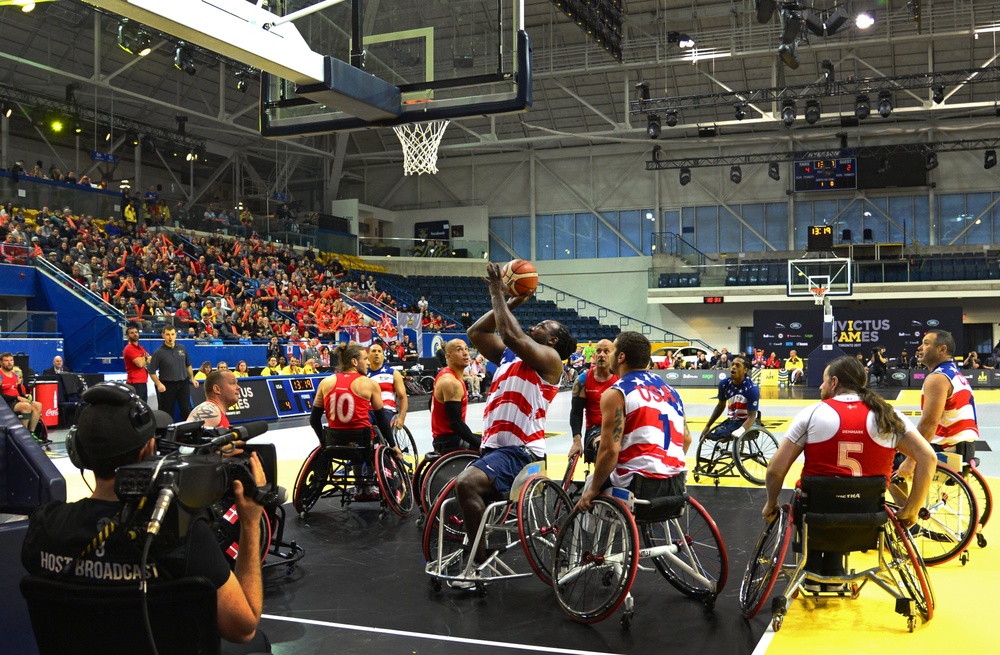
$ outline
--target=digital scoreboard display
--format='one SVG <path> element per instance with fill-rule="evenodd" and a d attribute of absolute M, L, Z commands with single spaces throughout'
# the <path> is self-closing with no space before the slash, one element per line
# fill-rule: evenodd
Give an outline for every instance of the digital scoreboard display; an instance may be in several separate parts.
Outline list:
<path fill-rule="evenodd" d="M 282 417 L 306 414 L 311 411 L 316 388 L 323 377 L 313 378 L 284 378 L 268 379 L 267 383 L 277 411 L 278 417 Z"/>
<path fill-rule="evenodd" d="M 857 189 L 857 159 L 852 157 L 826 159 L 796 160 L 794 164 L 794 192 L 820 190 Z"/>
<path fill-rule="evenodd" d="M 808 227 L 807 242 L 807 251 L 813 252 L 824 251 L 833 251 L 833 228 L 829 225 L 814 225 Z"/>

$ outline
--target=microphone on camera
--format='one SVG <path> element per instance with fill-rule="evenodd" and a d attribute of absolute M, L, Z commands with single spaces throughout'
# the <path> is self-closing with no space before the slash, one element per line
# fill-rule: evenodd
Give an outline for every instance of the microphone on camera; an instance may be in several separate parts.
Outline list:
<path fill-rule="evenodd" d="M 216 429 L 224 431 L 220 435 L 212 439 L 208 445 L 213 449 L 219 448 L 237 441 L 247 441 L 263 434 L 268 431 L 269 427 L 267 421 L 254 421 L 238 426 L 232 426 L 228 428 Z"/>
<path fill-rule="evenodd" d="M 162 483 L 162 487 L 155 503 L 153 509 L 147 528 L 148 535 L 156 536 L 160 530 L 163 520 L 171 502 L 176 495 L 178 490 L 175 484 L 175 474 L 172 472 L 167 472 L 163 474 Z"/>

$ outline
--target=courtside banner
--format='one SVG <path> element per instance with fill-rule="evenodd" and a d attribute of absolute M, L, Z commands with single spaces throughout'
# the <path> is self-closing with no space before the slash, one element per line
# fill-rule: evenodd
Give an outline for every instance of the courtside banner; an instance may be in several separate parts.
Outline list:
<path fill-rule="evenodd" d="M 668 384 L 672 386 L 683 387 L 714 387 L 718 385 L 719 381 L 729 376 L 728 371 L 720 370 L 696 370 L 674 369 L 652 369 L 651 372 L 659 376 Z"/>
<path fill-rule="evenodd" d="M 957 352 L 963 352 L 962 308 L 925 306 L 869 308 L 839 308 L 834 304 L 834 343 L 848 355 L 862 354 L 867 362 L 875 345 L 887 348 L 884 356 L 893 359 L 905 348 L 910 354 L 914 354 L 924 334 L 930 329 L 943 329 L 952 333 L 956 340 Z M 779 357 L 787 358 L 790 350 L 795 349 L 800 357 L 805 357 L 822 344 L 823 328 L 822 307 L 811 308 L 803 310 L 754 310 L 754 347 L 764 349 L 765 353 L 776 352 Z"/>

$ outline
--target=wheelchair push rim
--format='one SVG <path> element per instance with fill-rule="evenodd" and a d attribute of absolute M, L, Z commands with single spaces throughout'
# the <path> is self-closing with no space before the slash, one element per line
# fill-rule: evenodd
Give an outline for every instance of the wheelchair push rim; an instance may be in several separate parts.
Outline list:
<path fill-rule="evenodd" d="M 401 428 L 393 427 L 393 434 L 397 445 L 400 449 L 403 455 L 402 461 L 407 468 L 407 472 L 412 481 L 416 470 L 419 457 L 417 447 L 414 438 L 408 428 L 405 425 Z"/>
<path fill-rule="evenodd" d="M 377 483 L 383 500 L 390 510 L 401 517 L 406 517 L 413 508 L 414 502 L 411 481 L 405 465 L 397 459 L 393 451 L 388 446 L 378 445 L 375 452 L 375 471 Z"/>
<path fill-rule="evenodd" d="M 552 558 L 555 546 L 563 521 L 572 509 L 572 502 L 563 488 L 553 480 L 540 476 L 535 476 L 522 487 L 518 502 L 517 519 L 519 537 L 527 559 L 532 570 L 544 583 L 551 586 Z"/>
<path fill-rule="evenodd" d="M 443 535 L 445 540 L 460 547 L 465 540 L 464 521 L 460 506 L 457 501 L 456 486 L 456 480 L 452 479 L 445 487 L 435 502 L 424 524 L 422 543 L 425 560 L 429 562 L 436 558 L 441 510 L 449 498 L 456 498 L 450 507 L 449 513 L 445 520 Z"/>
<path fill-rule="evenodd" d="M 915 550 L 911 535 L 899 522 L 891 508 L 887 506 L 887 513 L 891 527 L 887 526 L 885 536 L 884 548 L 899 566 L 893 569 L 902 589 L 909 593 L 925 622 L 933 618 L 935 603 L 933 592 L 925 565 Z"/>
<path fill-rule="evenodd" d="M 736 468 L 745 479 L 756 485 L 764 485 L 766 470 L 770 460 L 778 450 L 778 440 L 767 430 L 755 427 L 733 440 L 732 449 L 732 455 Z"/>
<path fill-rule="evenodd" d="M 758 539 L 744 574 L 739 593 L 740 604 L 744 619 L 752 619 L 764 605 L 771 594 L 782 569 L 793 532 L 791 510 L 790 505 L 786 504 L 778 507 L 778 514 L 773 521 L 766 525 Z"/>
<path fill-rule="evenodd" d="M 310 511 L 321 497 L 329 475 L 330 460 L 322 455 L 323 446 L 317 446 L 302 464 L 296 480 L 296 484 L 293 496 L 293 505 L 297 513 L 303 516 Z"/>
<path fill-rule="evenodd" d="M 925 507 L 921 510 L 916 524 L 910 529 L 915 549 L 927 565 L 935 565 L 947 562 L 961 555 L 964 561 L 966 552 L 975 535 L 979 517 L 977 505 L 972 491 L 962 476 L 945 466 L 939 464 L 934 474 Z M 899 479 L 894 477 L 891 485 L 897 492 L 892 494 L 896 503 L 902 500 L 897 497 Z"/>
<path fill-rule="evenodd" d="M 478 452 L 473 450 L 459 450 L 444 454 L 430 465 L 424 473 L 419 490 L 419 502 L 422 510 L 428 514 L 443 490 L 451 480 L 455 479 L 471 462 L 479 458 Z"/>

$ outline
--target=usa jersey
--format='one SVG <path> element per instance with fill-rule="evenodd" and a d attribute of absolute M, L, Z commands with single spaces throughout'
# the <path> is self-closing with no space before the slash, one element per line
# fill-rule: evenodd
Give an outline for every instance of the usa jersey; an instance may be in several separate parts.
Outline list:
<path fill-rule="evenodd" d="M 392 413 L 396 413 L 396 398 L 394 386 L 394 376 L 395 370 L 385 362 L 382 367 L 376 370 L 369 369 L 367 376 L 377 382 L 381 390 L 381 397 L 385 408 L 390 410 Z"/>
<path fill-rule="evenodd" d="M 504 350 L 500 363 L 494 375 L 484 413 L 484 428 L 482 442 L 483 448 L 526 447 L 535 455 L 540 457 L 545 455 L 544 428 L 547 408 L 559 389 L 558 384 L 552 384 L 542 379 L 539 374 L 508 348 Z"/>
<path fill-rule="evenodd" d="M 585 391 L 585 416 L 587 428 L 600 427 L 602 423 L 602 416 L 600 406 L 601 397 L 605 390 L 611 387 L 619 378 L 617 374 L 610 374 L 610 378 L 603 382 L 597 381 L 593 374 L 593 369 L 589 369 L 579 376 L 578 382 Z"/>
<path fill-rule="evenodd" d="M 728 419 L 746 421 L 749 412 L 757 412 L 759 408 L 759 390 L 747 374 L 740 384 L 736 385 L 730 376 L 718 384 L 718 400 L 727 400 Z"/>
<path fill-rule="evenodd" d="M 932 441 L 933 444 L 950 445 L 960 442 L 975 441 L 979 436 L 975 403 L 971 387 L 952 359 L 938 365 L 928 376 L 934 374 L 942 374 L 949 378 L 951 386 L 951 392 L 945 404 L 944 410 Z M 923 393 L 921 399 L 921 408 L 923 408 Z"/>
<path fill-rule="evenodd" d="M 685 422 L 683 404 L 676 392 L 659 377 L 646 371 L 632 371 L 623 376 L 607 393 L 621 392 L 625 402 L 625 422 L 622 443 L 616 467 L 610 476 L 611 484 L 617 487 L 627 487 L 636 473 L 646 478 L 663 479 L 674 476 L 686 469 L 684 448 Z"/>
<path fill-rule="evenodd" d="M 904 429 L 901 434 L 884 434 L 879 432 L 875 414 L 855 394 L 845 393 L 815 404 L 801 411 L 793 420 L 784 438 L 804 448 L 805 460 L 801 476 L 853 477 L 882 475 L 889 479 L 898 442 L 905 432 L 916 429 L 911 421 L 897 411 L 896 415 L 903 421 Z"/>
<path fill-rule="evenodd" d="M 359 397 L 351 389 L 352 382 L 362 376 L 358 373 L 337 373 L 334 387 L 323 399 L 324 407 L 327 418 L 328 426 L 333 429 L 344 430 L 371 428 L 371 420 L 369 414 L 371 407 L 370 400 Z"/>

